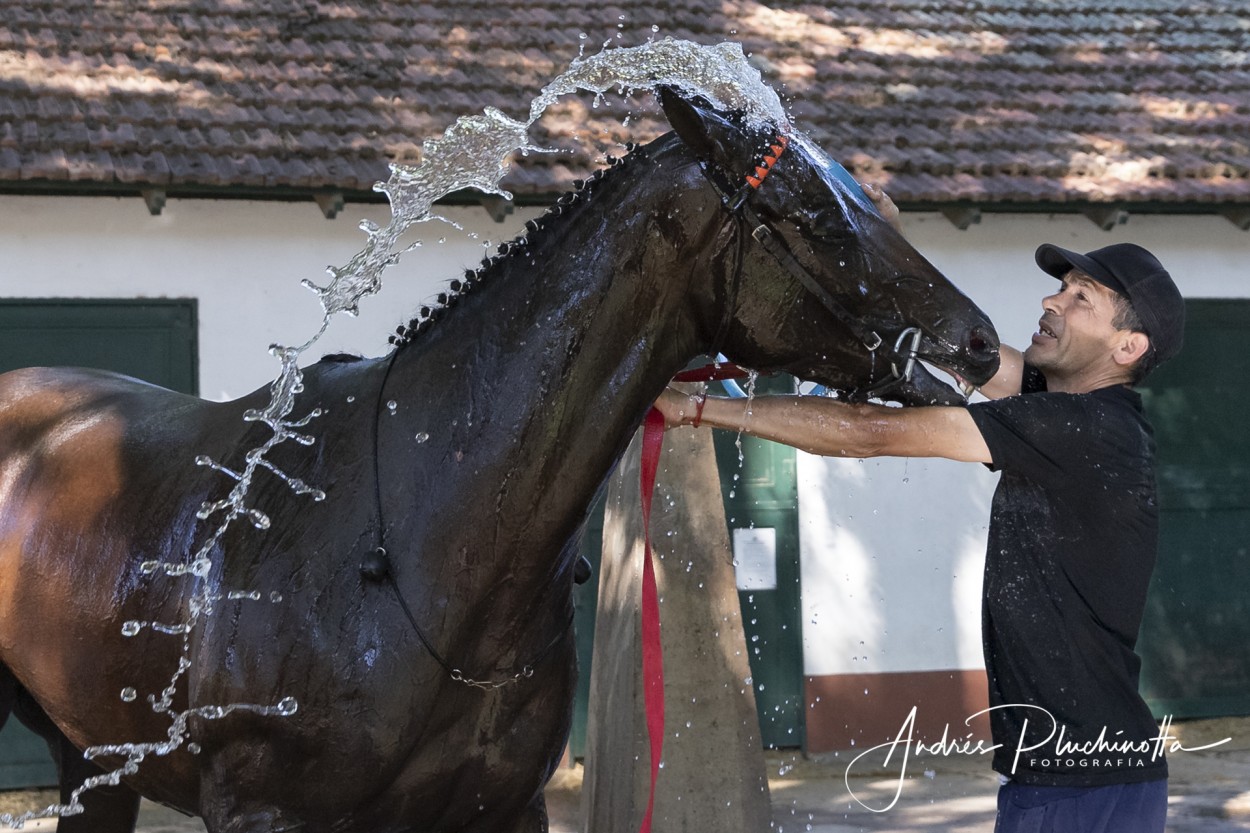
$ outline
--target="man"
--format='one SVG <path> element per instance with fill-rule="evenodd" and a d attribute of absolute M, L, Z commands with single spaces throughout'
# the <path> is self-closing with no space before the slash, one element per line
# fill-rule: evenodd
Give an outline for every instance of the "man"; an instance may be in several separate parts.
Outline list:
<path fill-rule="evenodd" d="M 1061 281 L 1058 291 L 1044 299 L 1038 328 L 1024 354 L 1004 346 L 1000 371 L 981 390 L 991 400 L 962 407 L 901 408 L 848 404 L 821 397 L 759 397 L 750 402 L 666 392 L 658 403 L 669 426 L 706 424 L 782 442 L 812 453 L 844 457 L 927 456 L 983 463 L 1002 473 L 992 504 L 983 594 L 983 642 L 989 683 L 995 768 L 1005 779 L 998 798 L 997 833 L 1162 833 L 1167 809 L 1167 763 L 1152 742 L 1159 730 L 1137 687 L 1140 660 L 1133 652 L 1157 549 L 1158 529 L 1152 432 L 1133 387 L 1154 367 L 1180 350 L 1184 326 L 1184 301 L 1166 270 L 1150 252 L 1131 244 L 1114 244 L 1083 255 L 1045 244 L 1035 252 L 1038 266 Z M 869 195 L 888 212 L 894 206 L 879 190 Z"/>

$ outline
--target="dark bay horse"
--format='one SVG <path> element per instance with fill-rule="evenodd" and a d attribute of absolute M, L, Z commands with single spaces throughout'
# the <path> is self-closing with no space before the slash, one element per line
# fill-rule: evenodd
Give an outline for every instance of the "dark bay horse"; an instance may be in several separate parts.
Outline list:
<path fill-rule="evenodd" d="M 272 456 L 279 467 L 326 492 L 323 503 L 296 494 L 276 477 L 258 479 L 248 501 L 273 519 L 268 531 L 234 526 L 205 581 L 222 600 L 190 637 L 190 666 L 173 708 L 298 699 L 298 711 L 287 717 L 242 712 L 189 722 L 191 744 L 144 764 L 112 792 L 84 795 L 85 814 L 61 819 L 61 830 L 126 831 L 132 827 L 136 792 L 203 817 L 210 833 L 464 831 L 542 831 L 547 827 L 542 791 L 567 741 L 576 672 L 571 617 L 576 542 L 592 499 L 665 382 L 696 356 L 718 349 L 744 366 L 792 373 L 861 396 L 905 359 L 890 348 L 914 327 L 916 353 L 977 383 L 997 366 L 997 340 L 987 318 L 830 172 L 830 162 L 797 133 L 785 141 L 666 89 L 660 99 L 674 129 L 562 199 L 520 239 L 450 288 L 445 305 L 404 329 L 393 352 L 377 360 L 332 358 L 307 368 L 299 408 L 321 408 L 314 446 L 281 445 Z M 144 700 L 166 687 L 182 652 L 182 638 L 146 630 L 127 638 L 125 621 L 186 621 L 189 582 L 140 570 L 143 561 L 190 559 L 206 532 L 196 509 L 219 496 L 221 481 L 190 468 L 197 454 L 234 466 L 270 429 L 241 415 L 265 404 L 265 390 L 231 403 L 206 402 L 99 371 L 33 368 L 0 376 L 0 702 L 51 740 L 70 789 L 95 768 L 77 753 L 89 745 L 164 738 L 170 723 Z M 880 394 L 906 404 L 959 400 L 919 365 Z M 741 207 L 728 196 L 760 164 L 773 170 Z M 259 591 L 260 598 L 226 598 L 230 590 Z M 872 350 L 853 323 L 877 336 Z"/>

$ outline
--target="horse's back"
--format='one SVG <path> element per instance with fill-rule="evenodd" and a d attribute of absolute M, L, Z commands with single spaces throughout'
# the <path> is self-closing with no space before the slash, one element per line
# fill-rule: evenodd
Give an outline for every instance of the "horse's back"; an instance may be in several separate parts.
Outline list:
<path fill-rule="evenodd" d="M 49 526 L 73 517 L 85 521 L 96 516 L 121 493 L 125 482 L 135 479 L 133 456 L 150 434 L 155 440 L 168 433 L 168 426 L 178 421 L 175 414 L 197 400 L 140 381 L 105 371 L 74 368 L 29 368 L 0 375 L 0 520 L 0 547 L 10 548 L 19 511 L 29 534 L 33 525 Z"/>
<path fill-rule="evenodd" d="M 155 468 L 150 461 L 172 454 L 171 440 L 199 400 L 116 374 L 87 369 L 33 368 L 0 374 L 0 657 L 29 688 L 36 667 L 60 663 L 64 672 L 84 661 L 72 645 L 100 627 L 114 628 L 119 606 L 134 585 L 135 559 L 152 546 L 154 530 L 169 514 L 162 500 L 140 500 L 144 494 L 161 494 L 152 488 Z M 42 703 L 55 715 L 56 703 Z"/>
<path fill-rule="evenodd" d="M 0 457 L 49 439 L 59 429 L 70 427 L 82 428 L 106 422 L 110 416 L 119 417 L 128 412 L 132 415 L 138 410 L 150 410 L 180 399 L 193 399 L 142 381 L 107 371 L 84 368 L 56 368 L 36 367 L 11 371 L 0 375 Z"/>

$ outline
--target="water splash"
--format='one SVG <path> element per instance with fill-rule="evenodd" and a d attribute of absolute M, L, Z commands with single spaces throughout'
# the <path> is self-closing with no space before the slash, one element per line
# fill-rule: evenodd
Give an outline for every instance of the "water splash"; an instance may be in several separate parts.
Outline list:
<path fill-rule="evenodd" d="M 746 393 L 746 414 L 750 416 L 756 393 L 756 386 L 759 376 L 758 372 L 754 370 L 748 370 L 748 377 L 744 386 L 743 386 Z M 735 438 L 735 445 L 737 452 L 738 465 L 740 472 L 745 464 L 745 456 L 742 441 L 743 433 L 740 428 Z"/>
<path fill-rule="evenodd" d="M 0 823 L 18 828 L 31 819 L 82 813 L 79 795 L 97 786 L 116 785 L 150 756 L 165 756 L 184 746 L 197 754 L 199 745 L 188 741 L 187 723 L 192 716 L 215 721 L 238 711 L 286 717 L 297 713 L 298 701 L 288 696 L 273 705 L 248 704 L 206 705 L 175 712 L 172 705 L 180 682 L 190 668 L 191 637 L 203 618 L 212 615 L 218 601 L 261 601 L 259 590 L 213 590 L 207 577 L 225 556 L 223 538 L 240 519 L 261 531 L 269 529 L 272 519 L 246 502 L 256 475 L 268 471 L 297 493 L 318 502 L 327 499 L 324 491 L 284 472 L 268 458 L 273 449 L 288 442 L 309 446 L 317 439 L 302 431 L 325 412 L 319 408 L 293 419 L 298 395 L 303 389 L 302 356 L 319 341 L 337 314 L 357 315 L 362 300 L 381 291 L 383 272 L 421 244 L 419 240 L 402 247 L 400 241 L 412 226 L 435 219 L 459 229 L 457 224 L 432 212 L 436 201 L 467 187 L 511 199 L 500 185 L 514 153 L 555 152 L 531 145 L 528 130 L 560 96 L 580 91 L 594 92 L 597 104 L 612 89 L 622 94 L 669 85 L 705 98 L 718 107 L 742 111 L 750 122 L 786 128 L 789 123 L 776 93 L 764 82 L 736 42 L 707 46 L 668 37 L 635 47 L 607 49 L 588 57 L 581 54 L 531 102 L 527 121 L 519 121 L 494 108 L 458 119 L 442 136 L 422 142 L 422 162 L 416 165 L 390 164 L 390 177 L 373 188 L 387 197 L 392 215 L 384 227 L 367 220 L 359 224 L 366 237 L 365 245 L 343 265 L 327 267 L 330 280 L 323 286 L 306 279 L 302 284 L 316 294 L 323 310 L 320 324 L 304 343 L 294 346 L 273 344 L 269 351 L 280 363 L 266 406 L 245 412 L 244 421 L 264 423 L 272 436 L 244 455 L 244 465 L 239 471 L 202 454 L 194 461 L 234 482 L 226 497 L 201 505 L 196 517 L 219 521 L 188 562 L 176 563 L 149 559 L 140 565 L 140 574 L 187 578 L 198 583 L 189 601 L 186 621 L 175 623 L 126 621 L 120 630 L 128 638 L 146 629 L 158 634 L 183 637 L 178 667 L 159 696 L 149 694 L 146 699 L 153 711 L 171 718 L 165 741 L 94 746 L 83 751 L 86 758 L 125 757 L 123 765 L 85 781 L 64 804 L 18 815 L 0 814 Z M 134 689 L 124 688 L 122 698 L 128 702 L 139 699 Z M 415 436 L 418 444 L 430 439 L 423 431 Z M 268 597 L 273 604 L 282 601 L 276 590 Z"/>
<path fill-rule="evenodd" d="M 622 94 L 663 85 L 675 86 L 689 93 L 703 96 L 720 108 L 741 110 L 753 124 L 771 123 L 780 128 L 788 128 L 789 122 L 776 92 L 764 82 L 758 70 L 747 61 L 740 44 L 728 42 L 709 47 L 667 37 L 641 46 L 605 50 L 592 56 L 574 60 L 567 71 L 548 84 L 530 107 L 530 125 L 562 95 L 582 90 L 601 94 L 614 88 Z"/>

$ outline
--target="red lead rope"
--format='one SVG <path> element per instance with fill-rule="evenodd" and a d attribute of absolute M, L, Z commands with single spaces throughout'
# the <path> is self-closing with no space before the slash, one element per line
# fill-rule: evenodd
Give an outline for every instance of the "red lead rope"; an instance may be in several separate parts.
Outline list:
<path fill-rule="evenodd" d="M 707 382 L 746 378 L 750 375 L 749 372 L 734 364 L 726 362 L 722 362 L 718 364 L 709 364 L 702 367 L 678 373 L 673 380 L 679 382 Z"/>
<path fill-rule="evenodd" d="M 645 418 L 641 460 L 641 499 L 645 549 L 641 603 L 641 651 L 644 701 L 651 756 L 650 786 L 646 809 L 639 833 L 650 833 L 657 778 L 662 755 L 665 722 L 663 664 L 656 578 L 653 565 L 649 530 L 652 500 L 665 429 L 664 417 L 658 409 L 652 408 Z"/>
<path fill-rule="evenodd" d="M 658 603 L 658 594 L 650 538 L 650 522 L 652 501 L 665 430 L 664 415 L 654 406 L 645 417 L 641 456 L 640 474 L 642 521 L 644 536 L 644 561 L 641 600 L 641 654 L 645 717 L 650 745 L 651 762 L 648 801 L 639 833 L 650 833 L 656 786 L 663 748 L 665 717 L 663 661 Z M 709 381 L 743 377 L 748 374 L 733 364 L 722 363 L 679 374 L 675 381 Z"/>

